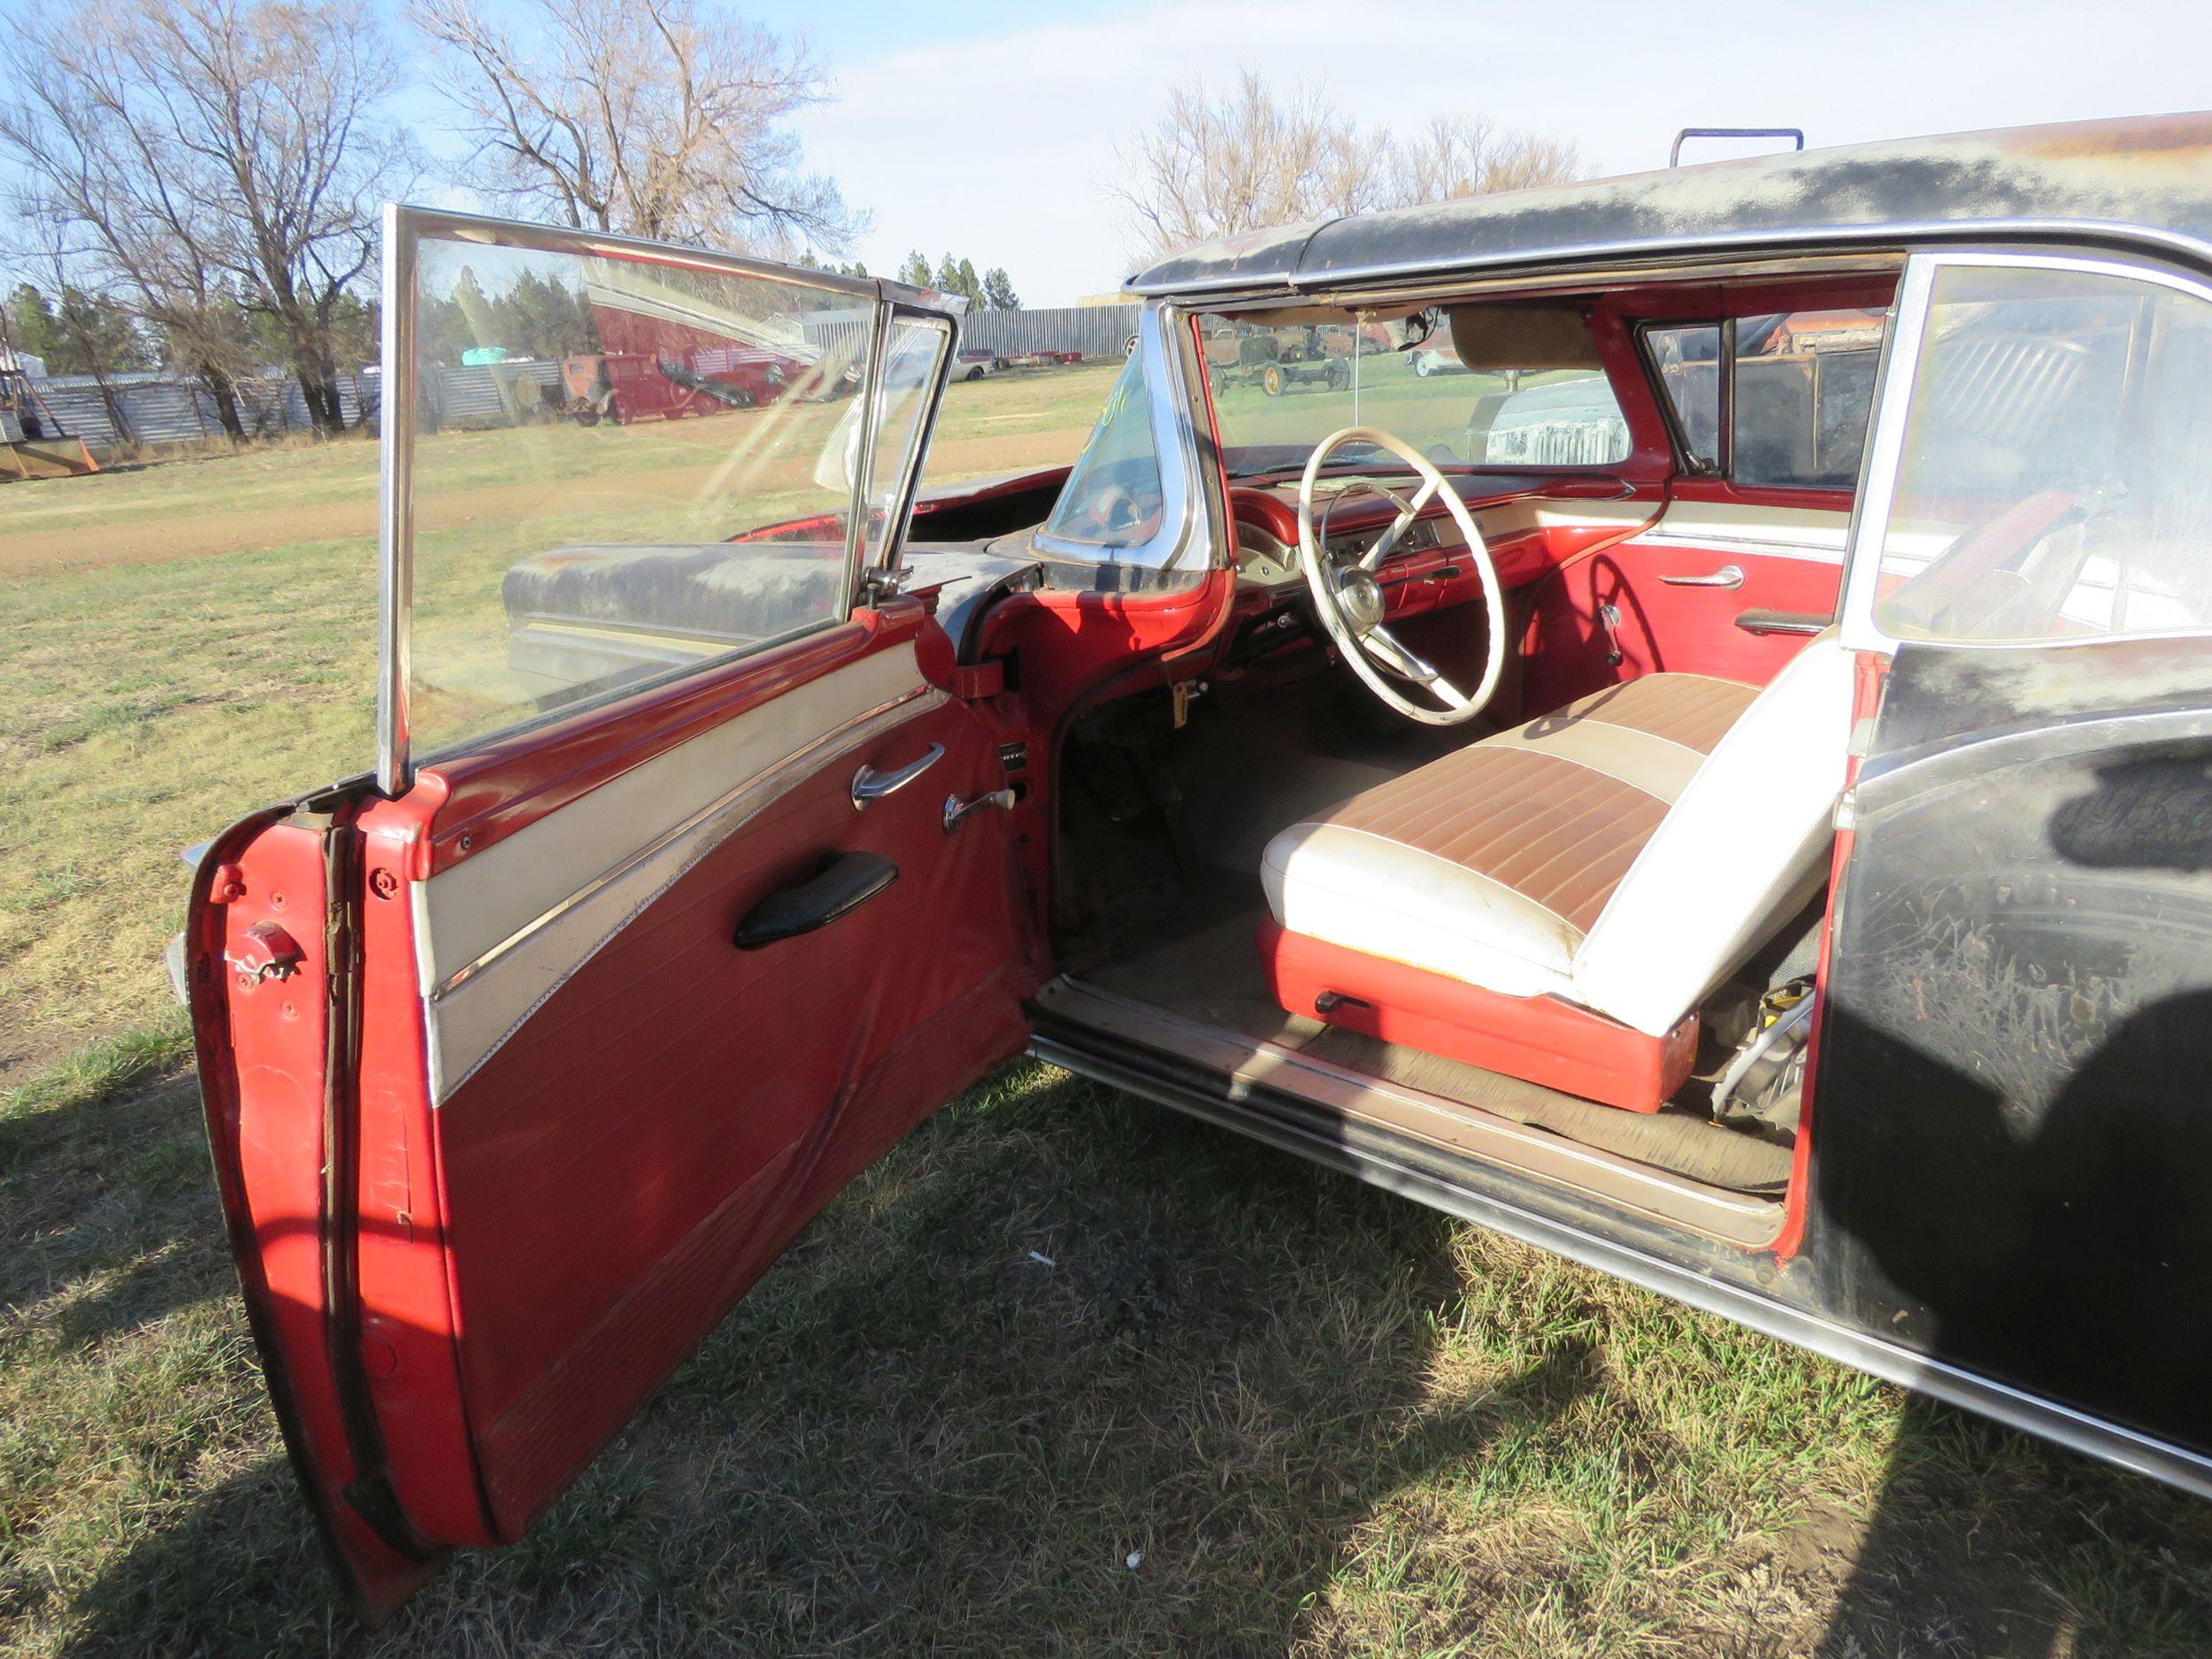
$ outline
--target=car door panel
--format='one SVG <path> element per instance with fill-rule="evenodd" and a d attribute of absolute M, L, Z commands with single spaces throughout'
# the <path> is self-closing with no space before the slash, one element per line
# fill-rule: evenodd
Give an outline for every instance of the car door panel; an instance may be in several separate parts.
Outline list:
<path fill-rule="evenodd" d="M 627 916 L 613 937 L 559 937 L 581 904 L 528 943 L 539 958 L 514 965 L 525 995 L 545 976 L 550 949 L 588 951 L 434 1106 L 437 1164 L 452 1219 L 448 1243 L 465 1393 L 496 1524 L 510 1537 L 558 1484 L 552 1477 L 611 1432 L 759 1270 L 821 1161 L 850 1135 L 871 1150 L 1024 1041 L 1010 859 L 998 814 L 942 829 L 942 799 L 1002 787 L 994 746 L 971 711 L 937 693 L 807 753 L 762 803 L 741 794 L 728 809 L 745 826 L 695 852 L 679 840 L 663 855 L 684 868 L 652 897 L 635 904 L 621 881 L 601 892 Z M 821 930 L 749 951 L 734 944 L 736 925 L 764 896 L 807 879 L 835 854 L 858 849 L 890 858 L 901 879 Z M 856 770 L 910 763 L 938 743 L 946 757 L 911 787 L 856 812 L 849 792 Z M 978 1045 L 949 1076 L 887 1056 L 902 1042 L 929 1051 L 941 1020 Z M 757 1063 L 791 1033 L 834 1022 L 834 1037 L 772 1069 Z M 617 807 L 662 784 L 641 775 Z M 654 881 L 649 863 L 624 879 Z"/>
<path fill-rule="evenodd" d="M 1806 635 L 1747 631 L 1737 619 L 1747 611 L 1766 611 L 1833 618 L 1842 569 L 1840 549 L 1770 549 L 1716 539 L 1639 537 L 1566 563 L 1556 574 L 1532 586 L 1523 648 L 1526 709 L 1541 713 L 1602 687 L 1649 672 L 1692 672 L 1764 685 L 1802 648 Z M 1742 578 L 1736 586 L 1703 585 L 1701 580 L 1733 568 Z M 1609 605 L 1617 618 L 1609 628 L 1601 614 Z"/>
<path fill-rule="evenodd" d="M 2212 1116 L 2204 1110 L 2202 1036 L 2212 1004 L 2212 645 L 2200 640 L 1978 649 L 1908 644 L 1898 649 L 1855 796 L 1853 848 L 1842 878 L 1821 1033 L 1809 1235 L 1846 1314 L 1951 1364 L 2199 1452 L 2212 1451 L 2212 1412 L 2202 1384 L 2212 1362 L 2212 1316 L 2196 1290 L 2212 1272 L 2212 1233 L 2200 1197 L 2212 1175 Z"/>
<path fill-rule="evenodd" d="M 222 838 L 197 873 L 186 952 L 212 1143 L 242 1282 L 294 1460 L 341 1571 L 373 1615 L 391 1610 L 450 1548 L 512 1542 L 840 1187 L 939 1103 L 1023 1047 L 1040 963 L 997 730 L 956 694 L 951 641 L 882 565 L 895 559 L 955 334 L 953 319 L 880 284 L 592 235 L 410 209 L 387 212 L 383 622 L 377 772 L 250 819 Z M 792 369 L 776 396 L 694 407 L 719 465 L 671 476 L 630 419 L 568 426 L 569 405 L 522 396 L 472 404 L 461 343 L 512 322 L 528 282 L 569 294 L 574 337 L 680 385 L 772 349 Z M 418 479 L 433 503 L 480 464 L 524 468 L 540 483 L 515 513 L 459 522 L 434 504 L 417 542 Z M 810 502 L 821 535 L 766 538 L 747 528 Z M 867 872 L 827 906 L 803 898 L 829 868 Z M 784 925 L 740 933 L 781 895 Z"/>

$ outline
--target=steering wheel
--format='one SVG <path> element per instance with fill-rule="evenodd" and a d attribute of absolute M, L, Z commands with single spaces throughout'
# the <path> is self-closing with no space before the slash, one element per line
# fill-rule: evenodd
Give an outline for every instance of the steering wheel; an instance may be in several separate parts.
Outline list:
<path fill-rule="evenodd" d="M 1502 585 L 1490 554 L 1463 500 L 1432 462 L 1401 440 L 1379 429 L 1355 426 L 1339 430 L 1313 450 L 1299 483 L 1298 523 L 1302 568 L 1323 626 L 1367 687 L 1388 706 L 1414 721 L 1440 726 L 1460 724 L 1478 715 L 1494 694 L 1504 664 L 1508 636 Z M 1386 598 L 1375 572 L 1428 503 L 1440 494 L 1482 580 L 1487 619 L 1487 656 L 1481 680 L 1472 694 L 1463 693 L 1385 627 Z M 1381 449 L 1405 463 L 1423 481 L 1409 503 L 1393 492 L 1382 491 L 1401 511 L 1373 542 L 1356 557 L 1333 561 L 1315 527 L 1316 482 L 1333 453 L 1355 445 Z M 1442 707 L 1429 706 L 1409 697 L 1394 681 L 1422 687 Z"/>

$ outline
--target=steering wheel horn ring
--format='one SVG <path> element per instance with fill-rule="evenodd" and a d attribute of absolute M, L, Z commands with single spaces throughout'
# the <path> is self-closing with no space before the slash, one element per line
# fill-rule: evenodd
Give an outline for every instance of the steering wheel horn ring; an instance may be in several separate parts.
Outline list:
<path fill-rule="evenodd" d="M 1415 721 L 1434 725 L 1458 725 L 1479 714 L 1495 693 L 1504 665 L 1507 635 L 1502 583 L 1484 541 L 1462 498 L 1432 462 L 1405 442 L 1379 429 L 1354 426 L 1339 430 L 1314 449 L 1299 483 L 1298 514 L 1301 565 L 1323 628 L 1367 687 L 1390 708 Z M 1486 657 L 1483 676 L 1473 694 L 1463 693 L 1440 672 L 1400 641 L 1386 626 L 1386 600 L 1376 571 L 1430 500 L 1440 495 L 1483 584 L 1487 624 Z M 1422 482 L 1409 502 L 1387 488 L 1373 487 L 1400 508 L 1398 515 L 1350 565 L 1333 564 L 1326 556 L 1325 524 L 1342 492 L 1328 501 L 1322 512 L 1323 534 L 1316 534 L 1316 485 L 1333 454 L 1354 445 L 1382 449 L 1402 460 Z M 1392 681 L 1419 686 L 1443 707 L 1426 706 L 1402 693 Z"/>

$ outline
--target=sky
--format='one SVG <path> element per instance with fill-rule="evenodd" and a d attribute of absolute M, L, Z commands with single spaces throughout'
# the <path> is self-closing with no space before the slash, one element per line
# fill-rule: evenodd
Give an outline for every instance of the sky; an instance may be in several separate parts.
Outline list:
<path fill-rule="evenodd" d="M 782 32 L 809 31 L 838 93 L 796 124 L 810 165 L 837 179 L 849 201 L 875 216 L 855 251 L 875 272 L 890 272 L 913 247 L 1006 267 L 1025 304 L 1058 304 L 1115 288 L 1137 265 L 1127 227 L 1109 196 L 1129 138 L 1156 118 L 1172 86 L 1196 77 L 1224 86 L 1248 65 L 1283 85 L 1318 85 L 1340 111 L 1365 123 L 1417 125 L 1433 115 L 1471 114 L 1571 140 L 1600 173 L 1659 168 L 1682 126 L 1800 126 L 1812 145 L 2036 122 L 2212 107 L 2212 6 L 2202 0 L 2025 0 L 2001 5 L 1881 0 L 1858 5 L 1755 0 L 1669 9 L 1621 0 L 1184 0 L 1110 5 L 914 4 L 911 0 L 737 0 L 741 10 Z"/>
<path fill-rule="evenodd" d="M 1663 167 L 1674 134 L 1684 126 L 1801 126 L 1813 146 L 1987 127 L 2212 107 L 2212 4 L 2206 0 L 2019 0 L 2002 4 L 1944 0 L 1728 0 L 1661 10 L 1640 0 L 1087 0 L 1050 6 L 1029 0 L 724 0 L 783 35 L 806 34 L 828 69 L 835 96 L 796 119 L 809 165 L 830 174 L 874 223 L 852 251 L 876 273 L 894 272 L 910 249 L 1006 268 L 1025 304 L 1059 304 L 1115 288 L 1141 262 L 1110 190 L 1122 173 L 1119 153 L 1159 115 L 1172 88 L 1196 78 L 1224 88 L 1248 65 L 1284 87 L 1314 87 L 1357 121 L 1414 127 L 1435 115 L 1471 115 L 1571 141 L 1596 173 Z M 445 155 L 429 94 L 418 87 L 401 99 L 401 114 Z M 465 207 L 468 195 L 426 180 L 417 198 Z M 0 0 L 1 20 L 36 0 Z M 396 23 L 399 0 L 378 0 Z"/>

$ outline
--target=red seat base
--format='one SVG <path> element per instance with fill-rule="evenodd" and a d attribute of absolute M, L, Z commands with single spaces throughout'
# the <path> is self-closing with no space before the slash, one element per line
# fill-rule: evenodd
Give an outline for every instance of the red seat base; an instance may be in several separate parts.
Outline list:
<path fill-rule="evenodd" d="M 1655 1112 L 1689 1078 L 1697 1048 L 1698 1019 L 1691 1012 L 1663 1036 L 1655 1037 L 1556 997 L 1509 995 L 1284 930 L 1271 916 L 1262 919 L 1258 939 L 1261 960 L 1279 1001 L 1288 1012 L 1317 1018 L 1330 1025 L 1629 1110 Z"/>

